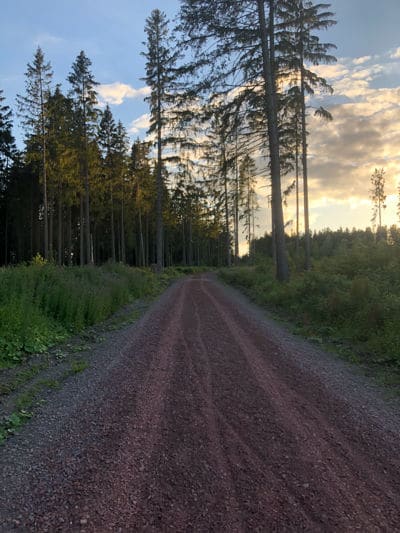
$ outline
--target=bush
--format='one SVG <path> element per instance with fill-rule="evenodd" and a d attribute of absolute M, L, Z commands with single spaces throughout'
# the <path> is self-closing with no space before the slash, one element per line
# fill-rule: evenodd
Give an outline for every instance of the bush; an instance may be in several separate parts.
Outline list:
<path fill-rule="evenodd" d="M 294 272 L 289 282 L 281 284 L 275 281 L 272 265 L 268 263 L 254 267 L 243 267 L 231 269 L 222 269 L 219 274 L 227 282 L 242 288 L 258 303 L 273 309 L 282 316 L 296 322 L 306 335 L 322 337 L 329 341 L 341 340 L 351 342 L 356 350 L 369 359 L 400 367 L 400 331 L 398 325 L 400 321 L 400 285 L 399 250 L 395 247 L 381 242 L 367 246 L 360 244 L 349 251 L 325 258 L 315 263 L 313 271 L 298 273 Z"/>

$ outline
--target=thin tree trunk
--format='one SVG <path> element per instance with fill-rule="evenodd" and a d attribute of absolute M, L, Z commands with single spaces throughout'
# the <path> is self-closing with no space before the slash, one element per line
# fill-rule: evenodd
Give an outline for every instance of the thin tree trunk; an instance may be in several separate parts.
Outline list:
<path fill-rule="evenodd" d="M 239 263 L 238 262 L 239 254 L 239 179 L 238 156 L 238 135 L 236 129 L 235 148 L 235 214 L 234 218 L 235 228 L 235 264 Z"/>
<path fill-rule="evenodd" d="M 145 263 L 146 268 L 149 264 L 149 255 L 150 251 L 149 240 L 149 217 L 148 213 L 146 213 L 145 222 L 145 233 L 146 237 L 145 242 L 145 259 L 146 257 Z"/>
<path fill-rule="evenodd" d="M 284 226 L 280 171 L 279 137 L 277 123 L 276 91 L 275 76 L 273 70 L 274 66 L 270 58 L 274 58 L 274 0 L 269 0 L 270 11 L 269 16 L 270 23 L 269 32 L 270 41 L 271 45 L 269 50 L 264 4 L 264 0 L 257 0 L 261 43 L 263 62 L 263 75 L 265 87 L 265 101 L 268 129 L 268 134 L 270 157 L 271 174 L 272 194 L 272 209 L 274 222 L 273 227 L 275 237 L 276 249 L 276 273 L 278 281 L 285 281 L 289 279 L 289 272 L 286 248 Z"/>
<path fill-rule="evenodd" d="M 185 227 L 184 216 L 182 219 L 182 265 L 185 266 L 186 266 L 186 246 L 185 231 Z"/>
<path fill-rule="evenodd" d="M 225 147 L 223 142 L 222 144 L 222 149 L 223 151 L 222 155 L 223 169 L 224 195 L 225 220 L 226 244 L 226 252 L 227 266 L 230 267 L 231 265 L 231 239 L 229 223 L 229 214 L 228 191 L 228 182 L 226 164 Z"/>
<path fill-rule="evenodd" d="M 188 241 L 189 239 L 188 248 L 188 265 L 191 266 L 193 265 L 193 230 L 192 219 L 190 215 L 189 219 L 189 223 L 188 226 L 189 232 Z"/>
<path fill-rule="evenodd" d="M 162 212 L 163 196 L 162 162 L 162 152 L 161 129 L 161 124 L 158 125 L 157 142 L 157 174 L 156 179 L 157 187 L 156 210 L 156 256 L 157 272 L 162 272 L 164 264 L 163 259 L 163 216 Z"/>
<path fill-rule="evenodd" d="M 125 231 L 124 210 L 124 197 L 122 197 L 121 212 L 121 229 L 120 233 L 121 239 L 121 259 L 122 263 L 126 264 L 126 254 L 125 235 Z M 122 191 L 122 194 L 124 194 L 124 191 Z"/>
<path fill-rule="evenodd" d="M 138 216 L 139 222 L 139 229 L 140 249 L 140 256 L 141 266 L 144 267 L 146 266 L 145 251 L 144 240 L 143 236 L 142 219 L 141 209 L 139 206 L 139 212 Z"/>
<path fill-rule="evenodd" d="M 68 231 L 67 238 L 68 262 L 67 260 L 68 267 L 72 265 L 72 252 L 73 254 L 72 245 L 72 208 L 69 204 L 68 208 L 68 212 L 67 231 Z"/>
<path fill-rule="evenodd" d="M 300 247 L 300 243 L 299 220 L 299 164 L 299 146 L 297 124 L 297 118 L 296 121 L 296 141 L 295 156 L 296 188 L 296 256 L 299 257 Z"/>
<path fill-rule="evenodd" d="M 307 144 L 306 117 L 305 92 L 304 73 L 303 59 L 301 56 L 301 106 L 302 134 L 302 159 L 303 181 L 304 210 L 305 236 L 305 269 L 308 270 L 311 268 L 311 241 L 309 221 L 309 209 L 308 186 L 308 170 L 307 153 L 308 149 Z"/>
<path fill-rule="evenodd" d="M 54 257 L 53 249 L 54 233 L 54 195 L 52 192 L 50 196 L 49 215 L 49 242 L 48 246 L 49 246 L 48 256 L 50 261 L 53 261 Z"/>
<path fill-rule="evenodd" d="M 111 186 L 110 195 L 110 210 L 111 208 L 110 216 L 110 220 L 111 242 L 111 252 L 112 262 L 115 263 L 116 261 L 116 257 L 115 236 L 115 231 L 113 201 L 113 191 Z"/>
<path fill-rule="evenodd" d="M 8 214 L 8 209 L 6 204 L 5 211 L 5 225 L 4 232 L 5 230 L 4 247 L 4 263 L 6 267 L 8 264 L 8 229 L 9 225 Z"/>
<path fill-rule="evenodd" d="M 59 181 L 58 200 L 58 220 L 57 227 L 58 233 L 57 242 L 58 248 L 57 255 L 58 265 L 60 266 L 64 264 L 63 249 L 62 236 L 63 238 L 63 231 L 62 216 L 63 212 L 62 193 L 62 187 Z"/>
<path fill-rule="evenodd" d="M 83 215 L 84 209 L 84 200 L 82 195 L 81 193 L 80 200 L 80 266 L 84 266 L 85 262 L 84 237 L 84 213 Z"/>

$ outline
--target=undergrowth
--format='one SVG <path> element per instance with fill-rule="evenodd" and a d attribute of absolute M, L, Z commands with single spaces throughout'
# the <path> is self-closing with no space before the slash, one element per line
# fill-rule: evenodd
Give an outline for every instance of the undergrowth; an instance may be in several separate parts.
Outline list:
<path fill-rule="evenodd" d="M 4 368 L 17 364 L 31 353 L 40 353 L 45 351 L 51 346 L 82 330 L 111 316 L 116 310 L 134 299 L 155 295 L 173 275 L 167 272 L 160 277 L 153 274 L 149 270 L 136 269 L 121 265 L 112 264 L 101 267 L 75 267 L 61 268 L 47 264 L 33 264 L 28 266 L 21 266 L 0 269 L 0 368 Z"/>
<path fill-rule="evenodd" d="M 377 368 L 378 372 L 386 374 L 386 381 L 400 386 L 400 253 L 397 247 L 390 246 L 386 243 L 378 243 L 370 246 L 356 246 L 351 251 L 331 257 L 326 257 L 314 263 L 313 270 L 308 272 L 292 272 L 289 283 L 279 283 L 275 280 L 272 264 L 266 260 L 262 264 L 252 267 L 240 267 L 220 270 L 220 275 L 223 280 L 242 289 L 259 304 L 275 311 L 281 317 L 296 323 L 298 332 L 321 343 L 327 343 L 336 346 L 337 351 L 344 353 L 355 361 Z"/>

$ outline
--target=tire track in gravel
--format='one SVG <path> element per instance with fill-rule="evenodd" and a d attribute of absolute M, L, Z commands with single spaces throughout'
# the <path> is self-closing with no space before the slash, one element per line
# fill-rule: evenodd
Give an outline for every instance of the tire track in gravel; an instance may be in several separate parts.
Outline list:
<path fill-rule="evenodd" d="M 230 532 L 253 531 L 400 531 L 399 441 L 376 430 L 362 411 L 355 420 L 346 398 L 338 398 L 325 382 L 302 368 L 295 348 L 288 353 L 275 337 L 254 320 L 243 305 L 210 277 L 198 276 L 176 283 L 147 314 L 95 382 L 87 382 L 88 392 L 77 392 L 75 408 L 67 412 L 61 407 L 54 416 L 54 428 L 47 436 L 42 429 L 37 443 L 21 440 L 15 450 L 10 439 L 1 467 L 6 464 L 7 476 L 0 471 L 0 482 L 8 489 L 0 492 L 0 531 L 76 532 L 207 531 Z M 17 465 L 25 455 L 34 466 L 26 473 Z M 11 482 L 13 468 L 20 476 Z M 33 435 L 36 422 L 40 430 L 40 421 L 31 421 Z"/>

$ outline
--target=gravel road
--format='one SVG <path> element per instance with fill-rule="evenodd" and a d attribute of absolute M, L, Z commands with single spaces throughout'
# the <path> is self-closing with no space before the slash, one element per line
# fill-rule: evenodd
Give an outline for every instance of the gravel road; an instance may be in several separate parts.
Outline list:
<path fill-rule="evenodd" d="M 59 531 L 102 532 L 161 531 L 231 532 L 248 531 L 400 531 L 400 419 L 395 402 L 386 402 L 381 391 L 351 367 L 294 336 L 266 317 L 235 290 L 224 287 L 212 277 L 207 275 L 188 278 L 172 285 L 138 323 L 112 336 L 95 354 L 93 367 L 68 381 L 23 429 L 0 449 L 0 531 Z"/>

